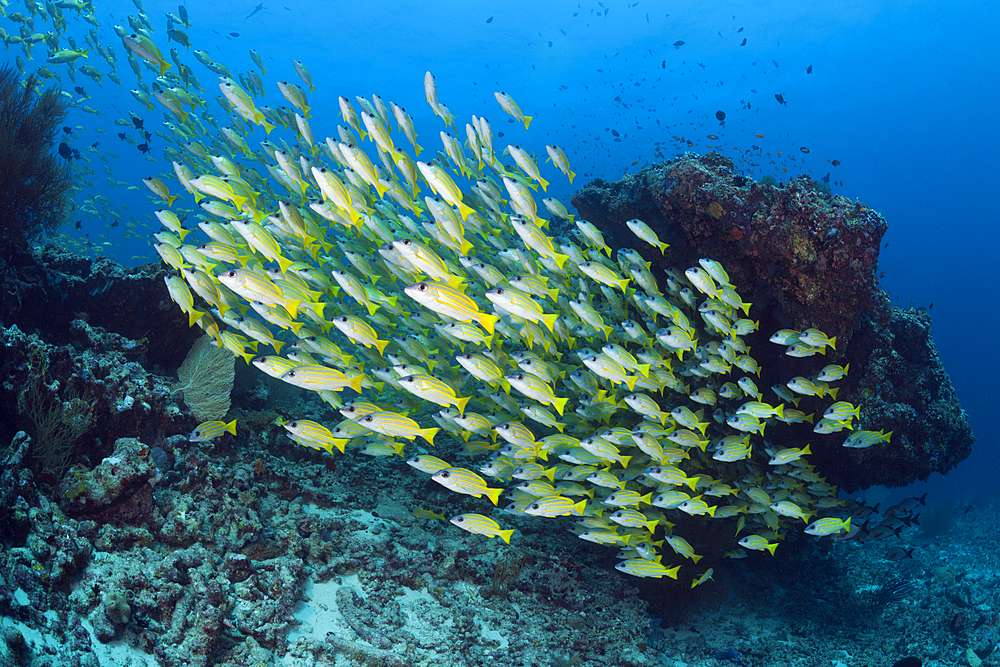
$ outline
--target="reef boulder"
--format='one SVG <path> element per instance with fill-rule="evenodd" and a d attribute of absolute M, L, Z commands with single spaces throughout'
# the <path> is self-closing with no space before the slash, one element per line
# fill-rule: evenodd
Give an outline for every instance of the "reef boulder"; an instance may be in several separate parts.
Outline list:
<path fill-rule="evenodd" d="M 896 486 L 927 478 L 933 472 L 945 473 L 969 455 L 975 439 L 931 339 L 929 315 L 924 311 L 896 309 L 878 286 L 878 256 L 887 223 L 881 215 L 865 205 L 831 193 L 827 186 L 803 175 L 780 184 L 772 179 L 755 181 L 739 174 L 731 160 L 714 152 L 704 156 L 690 154 L 650 166 L 615 183 L 593 180 L 571 199 L 581 217 L 599 226 L 611 248 L 634 247 L 651 263 L 655 274 L 668 267 L 694 267 L 703 256 L 722 262 L 738 292 L 754 304 L 749 316 L 761 323 L 758 333 L 746 338 L 764 371 L 760 384 L 765 387 L 817 371 L 817 363 L 850 364 L 850 373 L 839 384 L 839 398 L 863 407 L 857 429 L 894 431 L 890 443 L 866 450 L 843 449 L 843 433 L 817 435 L 804 427 L 780 431 L 790 446 L 801 446 L 803 437 L 813 444 L 813 461 L 832 482 L 849 491 L 877 484 Z M 838 339 L 836 348 L 823 361 L 791 359 L 766 339 L 777 329 L 815 327 Z M 638 240 L 623 223 L 634 217 L 645 221 L 669 247 L 664 254 Z"/>

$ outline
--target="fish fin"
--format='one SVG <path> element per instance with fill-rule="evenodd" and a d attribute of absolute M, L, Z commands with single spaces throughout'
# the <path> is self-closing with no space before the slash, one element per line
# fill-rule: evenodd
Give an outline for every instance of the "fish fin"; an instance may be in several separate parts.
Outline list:
<path fill-rule="evenodd" d="M 488 334 L 494 334 L 494 325 L 499 320 L 499 316 L 487 314 L 480 314 L 479 320 L 479 324 L 486 330 Z"/>
<path fill-rule="evenodd" d="M 467 405 L 471 398 L 471 396 L 462 398 L 456 397 L 456 406 L 459 410 L 460 414 L 464 416 L 464 412 Z"/>
<path fill-rule="evenodd" d="M 500 495 L 504 492 L 505 488 L 491 488 L 487 487 L 484 491 L 485 495 L 487 495 L 494 505 L 498 505 Z"/>
<path fill-rule="evenodd" d="M 390 343 L 386 340 L 380 340 L 376 339 L 375 344 L 377 348 L 380 355 L 383 355 L 385 347 Z"/>
<path fill-rule="evenodd" d="M 557 320 L 560 314 L 556 313 L 549 314 L 543 313 L 541 318 L 546 327 L 552 332 L 554 333 L 554 325 Z"/>
<path fill-rule="evenodd" d="M 498 531 L 498 535 L 509 545 L 511 538 L 516 529 L 510 529 L 508 530 L 504 530 Z"/>
<path fill-rule="evenodd" d="M 229 432 L 234 435 L 236 435 L 236 430 L 237 420 L 235 419 L 226 425 L 224 430 Z"/>
<path fill-rule="evenodd" d="M 431 427 L 433 428 L 419 429 L 418 434 L 426 440 L 429 444 L 433 446 L 435 442 L 433 442 L 435 434 L 441 430 L 437 427 Z"/>
<path fill-rule="evenodd" d="M 530 121 L 533 120 L 533 117 L 524 115 L 522 113 L 522 118 L 523 118 L 526 130 L 529 128 Z"/>
<path fill-rule="evenodd" d="M 560 398 L 556 397 L 553 404 L 557 411 L 561 417 L 564 413 L 565 407 L 569 399 L 567 398 Z M 563 430 L 559 428 L 560 432 Z"/>

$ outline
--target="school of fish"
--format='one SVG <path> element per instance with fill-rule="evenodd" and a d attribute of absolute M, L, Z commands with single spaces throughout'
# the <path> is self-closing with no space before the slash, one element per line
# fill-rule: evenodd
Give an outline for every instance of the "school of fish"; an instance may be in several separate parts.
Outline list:
<path fill-rule="evenodd" d="M 213 88 L 203 90 L 175 48 L 165 58 L 138 0 L 139 16 L 116 30 L 137 79 L 136 99 L 166 109 L 171 170 L 142 180 L 159 204 L 155 250 L 176 272 L 165 280 L 170 298 L 219 345 L 275 379 L 315 392 L 343 417 L 334 424 L 292 419 L 281 424 L 296 443 L 321 450 L 405 457 L 410 465 L 453 492 L 481 499 L 485 513 L 458 514 L 450 523 L 471 533 L 512 541 L 507 515 L 572 518 L 578 538 L 619 549 L 619 571 L 639 577 L 673 577 L 689 566 L 692 587 L 711 579 L 689 541 L 672 531 L 678 516 L 732 524 L 735 557 L 775 548 L 788 529 L 821 535 L 851 531 L 850 518 L 817 515 L 842 513 L 836 490 L 806 461 L 810 446 L 776 448 L 763 437 L 768 422 L 814 423 L 817 434 L 850 430 L 844 446 L 860 448 L 888 441 L 892 433 L 853 430 L 860 408 L 836 399 L 836 384 L 850 369 L 835 365 L 762 391 L 753 380 L 761 373 L 746 341 L 758 328 L 722 265 L 712 259 L 656 277 L 643 255 L 667 249 L 650 227 L 638 219 L 626 222 L 640 249 L 608 247 L 599 228 L 575 217 L 555 198 L 536 199 L 548 189 L 542 161 L 521 145 L 501 146 L 487 118 L 474 116 L 463 127 L 440 99 L 436 80 L 429 71 L 423 81 L 426 100 L 445 128 L 421 139 L 407 110 L 378 96 L 339 99 L 337 135 L 320 139 L 311 132 L 311 77 L 303 64 L 293 63 L 302 82 L 278 81 L 276 87 L 290 107 L 259 106 L 265 72 L 259 54 L 250 52 L 260 71 L 233 73 L 198 49 L 192 55 L 217 78 Z M 770 339 L 796 358 L 824 354 L 837 340 L 810 329 L 777 331 Z M 168 19 L 168 38 L 188 48 L 184 6 Z M 193 441 L 235 433 L 236 423 L 209 422 L 195 429 Z M 72 10 L 85 17 L 93 7 L 80 0 L 45 1 L 48 16 Z M 501 110 L 528 128 L 530 121 L 509 92 L 495 92 Z M 545 156 L 571 183 L 575 175 L 565 151 L 549 144 Z M 72 49 L 53 50 L 50 62 L 71 64 L 88 53 Z M 216 119 L 206 108 L 214 87 L 228 114 Z M 113 49 L 91 43 L 113 66 Z M 21 39 L 3 33 L 7 46 Z"/>

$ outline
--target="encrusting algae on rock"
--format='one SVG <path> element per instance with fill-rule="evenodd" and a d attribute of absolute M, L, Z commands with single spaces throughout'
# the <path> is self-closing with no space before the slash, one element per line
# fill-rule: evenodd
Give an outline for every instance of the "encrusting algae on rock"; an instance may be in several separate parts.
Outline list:
<path fill-rule="evenodd" d="M 251 169 L 233 170 L 218 158 L 174 167 L 181 183 L 208 214 L 199 225 L 212 241 L 198 247 L 179 228 L 158 234 L 160 255 L 177 270 L 201 300 L 195 305 L 182 293 L 181 304 L 218 345 L 286 382 L 317 392 L 345 418 L 334 426 L 300 420 L 283 424 L 298 444 L 328 451 L 364 448 L 369 453 L 399 455 L 421 441 L 451 452 L 439 434 L 452 436 L 469 460 L 490 458 L 475 471 L 448 461 L 422 470 L 453 491 L 498 502 L 506 487 L 511 515 L 575 516 L 579 538 L 619 548 L 620 570 L 640 577 L 677 577 L 680 564 L 669 566 L 658 526 L 675 552 L 697 561 L 687 541 L 672 532 L 678 522 L 722 525 L 741 545 L 772 551 L 791 522 L 837 508 L 836 491 L 800 456 L 770 464 L 778 448 L 762 437 L 770 417 L 793 425 L 807 420 L 801 409 L 822 413 L 829 388 L 807 397 L 794 397 L 783 385 L 774 389 L 782 403 L 767 405 L 751 377 L 761 373 L 744 338 L 758 328 L 720 263 L 707 259 L 685 271 L 669 269 L 661 284 L 637 250 L 620 249 L 615 259 L 596 227 L 578 219 L 574 226 L 540 217 L 533 193 L 542 182 L 531 158 L 521 147 L 507 147 L 517 165 L 503 164 L 488 121 L 474 116 L 465 129 L 466 144 L 454 140 L 454 119 L 438 99 L 435 81 L 428 72 L 427 100 L 453 133 L 441 132 L 444 149 L 433 162 L 418 161 L 392 140 L 393 118 L 416 151 L 411 122 L 397 105 L 359 98 L 361 125 L 350 101 L 340 98 L 341 112 L 352 129 L 338 127 L 339 137 L 315 143 L 302 116 L 295 125 L 274 121 L 297 131 L 299 145 L 263 143 L 269 179 Z M 475 533 L 510 540 L 512 532 L 491 516 L 468 514 L 451 522 Z M 264 122 L 231 79 L 219 83 L 236 113 L 254 124 Z M 628 225 L 647 249 L 667 247 L 637 218 Z M 285 356 L 260 356 L 260 345 L 284 350 Z M 703 570 L 693 570 L 692 586 L 707 579 Z M 362 395 L 351 400 L 341 394 L 346 387 Z M 376 162 L 360 147 L 366 137 Z M 550 201 L 547 210 L 566 210 Z"/>

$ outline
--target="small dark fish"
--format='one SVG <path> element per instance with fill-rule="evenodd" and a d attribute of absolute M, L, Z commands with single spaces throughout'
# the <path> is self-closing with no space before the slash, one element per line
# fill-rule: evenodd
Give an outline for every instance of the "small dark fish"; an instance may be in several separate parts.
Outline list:
<path fill-rule="evenodd" d="M 802 146 L 801 145 L 800 150 L 801 152 L 807 154 L 811 152 L 809 148 Z"/>
<path fill-rule="evenodd" d="M 807 66 L 806 70 L 807 74 L 811 74 L 813 70 L 813 68 L 811 64 Z"/>
<path fill-rule="evenodd" d="M 919 658 L 913 657 L 907 657 L 893 663 L 892 667 L 922 667 L 922 662 Z"/>
<path fill-rule="evenodd" d="M 742 27 L 740 27 L 737 32 L 738 33 L 739 33 L 743 32 L 744 28 Z"/>
<path fill-rule="evenodd" d="M 617 130 L 613 129 L 612 128 L 611 132 L 615 137 L 619 137 L 621 136 L 619 132 Z"/>
<path fill-rule="evenodd" d="M 772 62 L 776 68 L 780 66 L 779 65 L 776 61 L 772 59 Z"/>
<path fill-rule="evenodd" d="M 127 139 L 127 135 L 123 132 L 121 132 L 116 135 L 122 140 L 126 140 Z"/>
<path fill-rule="evenodd" d="M 934 302 L 930 302 L 928 309 L 932 309 L 934 304 Z"/>
<path fill-rule="evenodd" d="M 99 144 L 99 141 L 95 141 L 91 146 L 92 148 L 96 148 Z"/>
<path fill-rule="evenodd" d="M 782 94 L 775 94 L 774 96 L 778 103 L 782 105 L 787 105 L 787 103 L 784 98 Z"/>
<path fill-rule="evenodd" d="M 131 119 L 135 129 L 142 129 L 144 121 L 140 118 L 134 115 L 131 115 Z"/>
<path fill-rule="evenodd" d="M 685 42 L 681 40 L 677 40 L 673 45 L 675 48 L 676 49 L 685 44 Z"/>
<path fill-rule="evenodd" d="M 148 143 L 143 143 L 136 146 L 139 151 L 145 154 L 146 153 L 150 151 L 150 146 L 149 148 Z"/>
<path fill-rule="evenodd" d="M 747 38 L 744 38 L 741 43 L 740 46 L 745 46 L 747 43 Z"/>
<path fill-rule="evenodd" d="M 117 220 L 112 223 L 111 223 L 110 227 L 115 228 L 119 226 L 120 222 Z"/>
<path fill-rule="evenodd" d="M 662 69 L 664 69 L 666 68 L 666 64 L 664 59 L 661 64 Z"/>
<path fill-rule="evenodd" d="M 63 142 L 59 144 L 58 149 L 59 154 L 65 159 L 68 160 L 72 159 L 73 155 L 72 149 L 69 146 L 69 145 Z"/>
<path fill-rule="evenodd" d="M 836 160 L 832 160 L 831 163 L 834 166 L 840 166 L 838 165 L 842 162 L 840 160 L 834 159 Z"/>
<path fill-rule="evenodd" d="M 901 547 L 895 547 L 882 556 L 883 560 L 892 561 L 898 561 L 907 558 L 912 559 L 912 552 L 915 550 L 912 547 L 908 549 Z"/>
<path fill-rule="evenodd" d="M 72 127 L 66 126 L 62 128 L 65 134 L 71 134 L 73 130 Z"/>
<path fill-rule="evenodd" d="M 498 137 L 502 137 L 505 136 L 503 132 L 498 132 Z"/>
<path fill-rule="evenodd" d="M 831 174 L 829 172 L 821 179 L 823 183 L 829 183 Z"/>
<path fill-rule="evenodd" d="M 486 22 L 487 24 L 492 23 L 493 19 L 493 15 L 486 20 Z"/>
<path fill-rule="evenodd" d="M 84 88 L 80 86 L 76 86 L 77 87 L 74 87 L 75 92 L 76 92 L 81 95 L 86 95 L 85 89 Z"/>
<path fill-rule="evenodd" d="M 244 19 L 247 20 L 254 15 L 264 9 L 264 5 L 265 4 L 261 3 L 254 8 L 254 10 Z"/>
<path fill-rule="evenodd" d="M 720 121 L 724 121 L 726 117 L 726 113 L 722 110 L 718 110 L 715 115 L 716 119 Z"/>
<path fill-rule="evenodd" d="M 82 221 L 78 220 L 77 222 L 76 220 L 74 227 L 79 230 L 82 226 Z"/>
<path fill-rule="evenodd" d="M 725 651 L 719 652 L 715 654 L 714 658 L 718 660 L 730 660 L 742 665 L 742 660 L 740 654 L 736 652 L 733 648 L 730 648 Z"/>
<path fill-rule="evenodd" d="M 232 37 L 236 38 L 240 37 L 240 34 L 237 32 L 231 32 L 228 34 Z"/>

